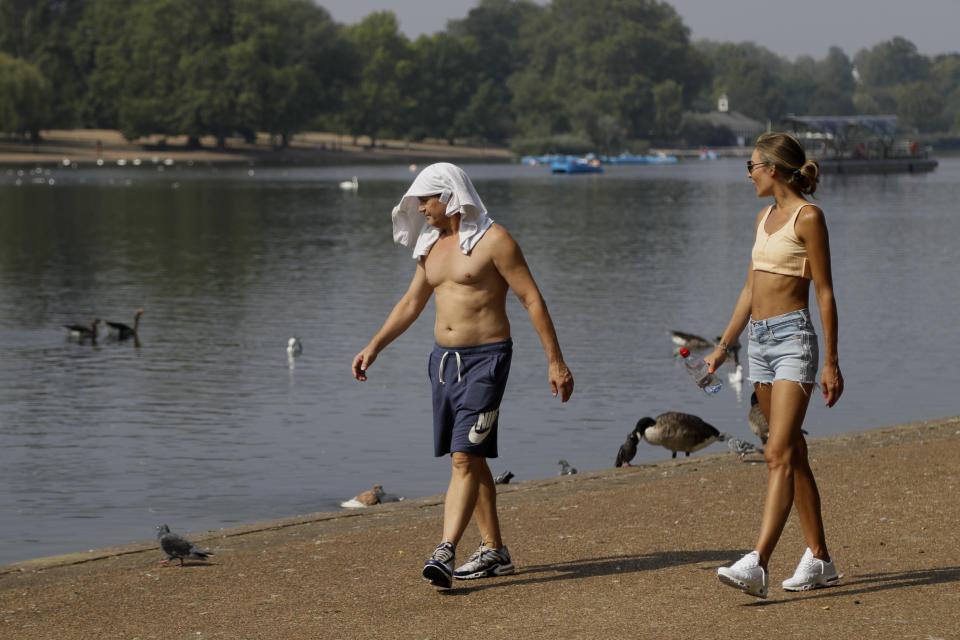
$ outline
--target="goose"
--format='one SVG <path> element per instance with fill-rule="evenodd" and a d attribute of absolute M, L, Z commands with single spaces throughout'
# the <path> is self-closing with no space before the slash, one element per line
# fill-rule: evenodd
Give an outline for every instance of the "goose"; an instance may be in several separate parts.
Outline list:
<path fill-rule="evenodd" d="M 340 504 L 341 508 L 363 508 L 375 505 L 380 503 L 385 494 L 382 485 L 376 483 L 371 490 L 362 493 Z"/>
<path fill-rule="evenodd" d="M 709 348 L 714 346 L 714 342 L 708 340 L 700 336 L 675 330 L 671 330 L 669 333 L 674 344 L 680 347 L 686 347 L 692 350 Z"/>
<path fill-rule="evenodd" d="M 353 176 L 351 180 L 343 181 L 339 183 L 340 189 L 348 191 L 358 191 L 358 180 L 357 176 Z"/>
<path fill-rule="evenodd" d="M 511 471 L 507 470 L 498 475 L 494 480 L 494 484 L 508 484 L 514 475 Z"/>
<path fill-rule="evenodd" d="M 760 439 L 762 444 L 766 444 L 769 434 L 769 424 L 760 406 L 756 392 L 753 392 L 751 396 L 751 407 L 748 414 L 748 420 L 751 431 Z"/>
<path fill-rule="evenodd" d="M 727 440 L 728 434 L 719 432 L 716 428 L 694 415 L 677 412 L 667 412 L 658 416 L 655 420 L 649 417 L 641 418 L 637 423 L 635 429 L 639 437 L 644 439 L 651 444 L 665 447 L 672 452 L 672 458 L 676 458 L 678 452 L 682 451 L 688 456 L 692 452 L 703 448 L 714 442 Z"/>
<path fill-rule="evenodd" d="M 116 331 L 118 340 L 125 340 L 133 337 L 137 337 L 138 328 L 140 316 L 144 313 L 142 308 L 138 308 L 134 315 L 134 321 L 133 328 L 123 323 L 107 321 L 107 325 L 112 329 Z"/>
<path fill-rule="evenodd" d="M 69 337 L 76 338 L 80 340 L 84 340 L 88 339 L 95 342 L 98 335 L 98 324 L 103 321 L 99 318 L 92 318 L 90 326 L 80 325 L 81 324 L 62 325 L 69 331 Z"/>

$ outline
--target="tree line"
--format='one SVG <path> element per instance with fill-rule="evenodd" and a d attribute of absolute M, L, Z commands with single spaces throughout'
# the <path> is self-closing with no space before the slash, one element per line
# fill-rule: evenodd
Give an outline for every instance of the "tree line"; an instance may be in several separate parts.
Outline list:
<path fill-rule="evenodd" d="M 897 114 L 903 125 L 925 132 L 960 131 L 960 52 L 926 57 L 904 38 L 895 38 L 849 56 L 837 45 L 821 60 L 806 56 L 791 61 L 753 43 L 691 41 L 689 30 L 669 2 L 654 0 L 555 0 L 544 6 L 528 0 L 480 0 L 464 19 L 449 21 L 444 31 L 412 40 L 404 36 L 392 11 L 374 12 L 355 25 L 338 24 L 319 3 L 303 0 L 0 0 L 0 131 L 36 141 L 44 128 L 118 128 L 127 139 L 186 135 L 193 143 L 212 135 L 222 146 L 230 136 L 269 133 L 282 147 L 300 130 L 327 130 L 358 137 L 411 139 L 433 138 L 543 148 L 568 146 L 612 150 L 640 141 L 663 140 L 715 145 L 728 132 L 704 130 L 683 114 L 714 110 L 721 93 L 728 96 L 731 108 L 759 121 L 777 122 L 788 113 L 808 115 Z"/>

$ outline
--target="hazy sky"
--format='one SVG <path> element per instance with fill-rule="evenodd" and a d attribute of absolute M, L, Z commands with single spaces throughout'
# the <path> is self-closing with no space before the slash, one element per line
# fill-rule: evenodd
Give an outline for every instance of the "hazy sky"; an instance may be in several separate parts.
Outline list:
<path fill-rule="evenodd" d="M 752 41 L 790 59 L 806 54 L 818 59 L 825 57 L 830 46 L 840 46 L 851 58 L 861 49 L 900 36 L 914 43 L 920 52 L 927 55 L 960 51 L 960 0 L 668 0 L 692 32 L 692 38 L 731 42 Z M 444 30 L 447 19 L 462 19 L 479 0 L 318 0 L 338 23 L 354 24 L 373 11 L 392 10 L 398 17 L 401 31 L 411 38 Z M 547 0 L 536 0 L 544 5 Z"/>

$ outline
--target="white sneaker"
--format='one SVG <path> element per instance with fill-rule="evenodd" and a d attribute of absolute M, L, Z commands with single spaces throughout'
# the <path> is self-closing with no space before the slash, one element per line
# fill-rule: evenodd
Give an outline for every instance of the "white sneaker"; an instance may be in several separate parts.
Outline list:
<path fill-rule="evenodd" d="M 744 556 L 730 567 L 719 567 L 718 572 L 718 578 L 722 583 L 742 590 L 749 595 L 765 599 L 767 595 L 769 578 L 768 573 L 759 563 L 760 557 L 758 551 L 754 551 Z"/>
<path fill-rule="evenodd" d="M 804 591 L 817 588 L 832 586 L 837 584 L 842 575 L 837 573 L 832 559 L 825 561 L 815 558 L 811 549 L 807 547 L 792 577 L 782 582 L 783 589 L 789 591 Z"/>

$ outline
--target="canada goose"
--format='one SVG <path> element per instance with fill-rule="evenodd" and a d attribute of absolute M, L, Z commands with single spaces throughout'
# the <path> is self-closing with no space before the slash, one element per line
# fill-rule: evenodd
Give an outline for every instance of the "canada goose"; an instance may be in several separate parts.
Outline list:
<path fill-rule="evenodd" d="M 680 347 L 686 347 L 691 350 L 704 349 L 713 347 L 714 343 L 698 335 L 672 330 L 669 333 L 674 344 Z"/>
<path fill-rule="evenodd" d="M 756 392 L 753 392 L 751 396 L 751 406 L 748 416 L 748 420 L 751 431 L 761 440 L 761 443 L 765 445 L 769 436 L 769 424 L 760 406 Z"/>
<path fill-rule="evenodd" d="M 107 325 L 112 329 L 116 331 L 118 340 L 125 340 L 137 336 L 139 320 L 143 312 L 143 308 L 138 308 L 134 315 L 134 321 L 133 328 L 123 323 L 107 321 Z"/>
<path fill-rule="evenodd" d="M 358 191 L 358 180 L 357 176 L 353 176 L 351 180 L 343 181 L 339 183 L 340 189 L 348 191 Z"/>
<path fill-rule="evenodd" d="M 62 325 L 69 331 L 69 337 L 76 338 L 82 341 L 87 340 L 96 341 L 98 334 L 98 324 L 103 321 L 99 318 L 93 317 L 90 326 L 80 325 L 81 324 Z"/>
<path fill-rule="evenodd" d="M 719 432 L 716 428 L 694 415 L 677 412 L 668 412 L 658 416 L 655 420 L 649 417 L 641 418 L 637 423 L 635 430 L 641 438 L 645 439 L 651 444 L 665 447 L 672 452 L 672 457 L 676 459 L 678 451 L 683 451 L 688 456 L 692 452 L 705 447 L 714 442 L 727 440 L 728 434 Z"/>

